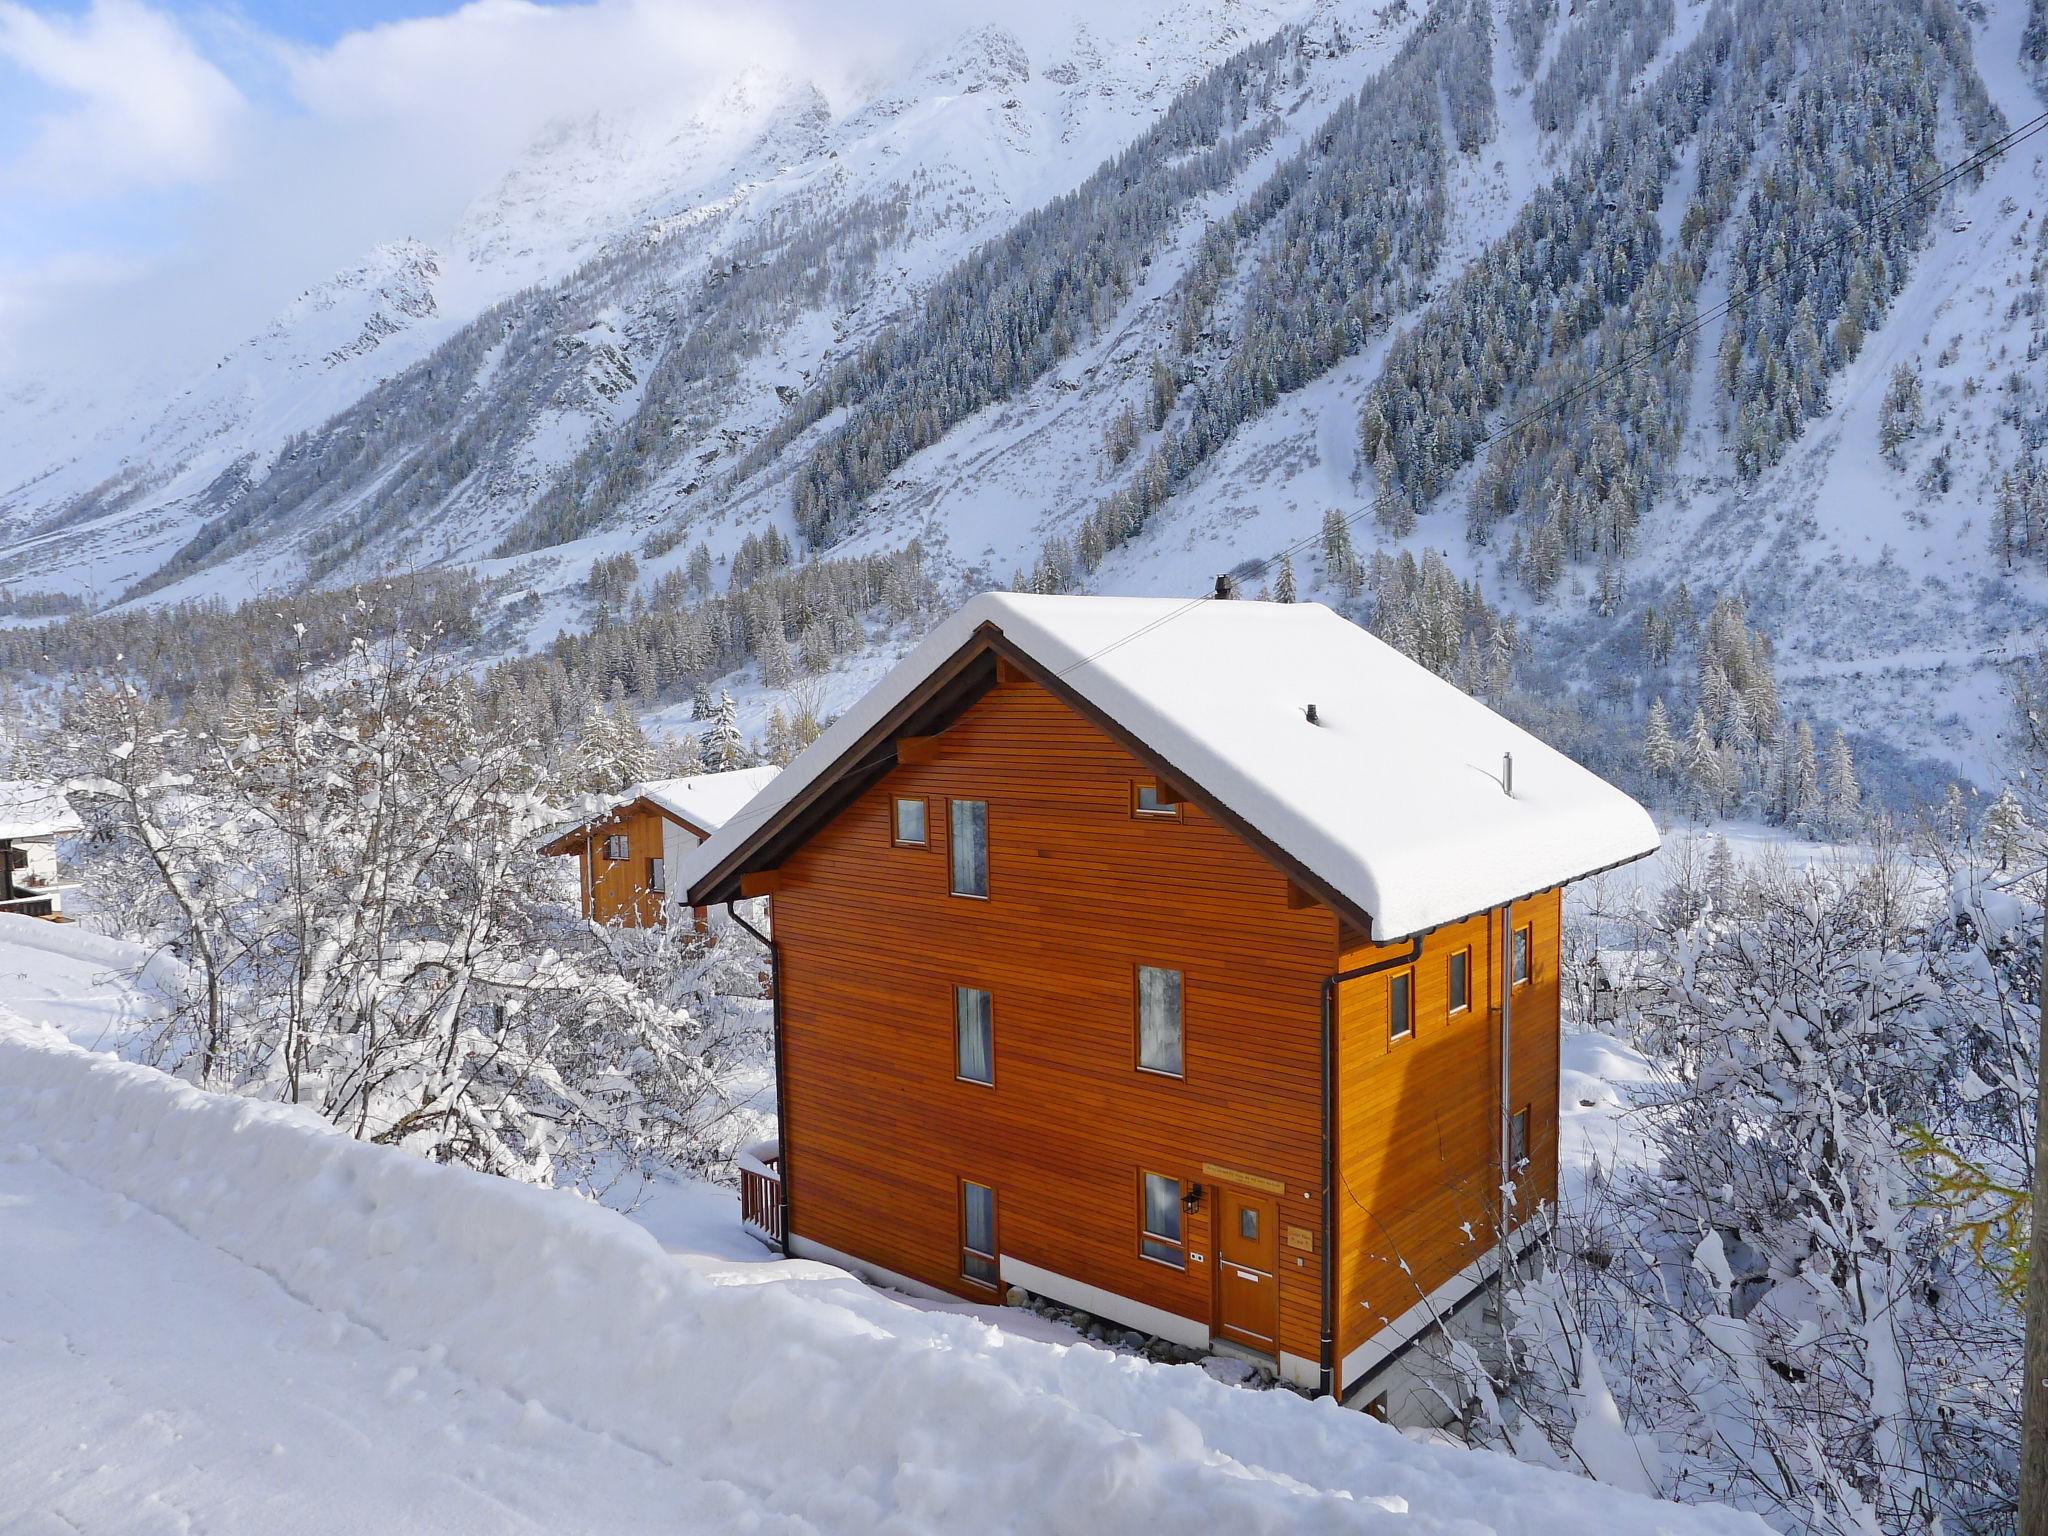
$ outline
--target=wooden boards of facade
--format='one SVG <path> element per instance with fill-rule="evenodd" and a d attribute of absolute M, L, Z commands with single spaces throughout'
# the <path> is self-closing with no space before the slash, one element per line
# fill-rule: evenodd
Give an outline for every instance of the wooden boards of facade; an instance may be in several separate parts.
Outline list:
<path fill-rule="evenodd" d="M 773 892 L 784 1039 L 782 1162 L 794 1234 L 943 1291 L 986 1299 L 994 1293 L 962 1273 L 961 1181 L 994 1190 L 998 1252 L 1092 1288 L 1208 1326 L 1215 1309 L 1213 1200 L 1184 1212 L 1182 1263 L 1165 1264 L 1140 1252 L 1144 1173 L 1272 1197 L 1283 1235 L 1277 1262 L 1279 1349 L 1315 1361 L 1321 1334 L 1321 997 L 1328 974 L 1403 950 L 1369 943 L 1235 832 L 1175 790 L 1179 815 L 1138 814 L 1136 786 L 1157 784 L 1153 770 L 1099 726 L 999 660 L 999 680 L 939 736 L 897 737 L 895 762 L 794 847 L 774 870 L 743 877 L 744 895 Z M 1497 923 L 1486 913 L 1429 934 L 1408 977 L 1415 1027 L 1408 1039 L 1389 1039 L 1385 974 L 1338 987 L 1335 1239 L 1339 1356 L 1467 1266 L 1488 1245 L 1498 1128 Z M 1514 1093 L 1533 1110 L 1525 1211 L 1555 1192 L 1557 898 L 1554 893 L 1520 904 L 1534 925 L 1535 978 L 1515 995 Z M 1175 1078 L 1139 1070 L 1136 1057 L 1138 967 L 1175 969 L 1183 975 L 1184 1072 Z M 950 799 L 986 806 L 987 894 L 950 895 Z M 994 1081 L 964 1081 L 955 1052 L 955 988 L 988 993 Z M 923 800 L 925 842 L 906 846 L 892 836 L 897 798 Z M 1470 1006 L 1454 1013 L 1447 998 L 1449 956 L 1465 950 Z"/>

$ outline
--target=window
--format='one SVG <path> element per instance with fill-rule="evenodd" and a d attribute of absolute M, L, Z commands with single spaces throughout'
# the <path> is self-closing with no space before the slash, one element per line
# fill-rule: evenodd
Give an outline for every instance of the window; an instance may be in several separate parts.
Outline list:
<path fill-rule="evenodd" d="M 984 801 L 954 800 L 950 802 L 950 841 L 951 891 L 953 895 L 984 898 L 988 895 L 987 808 Z"/>
<path fill-rule="evenodd" d="M 1139 817 L 1169 819 L 1179 819 L 1182 808 L 1178 802 L 1162 798 L 1162 787 L 1154 781 L 1136 781 L 1132 787 L 1132 815 Z"/>
<path fill-rule="evenodd" d="M 1183 1075 L 1183 977 L 1180 971 L 1140 965 L 1137 970 L 1138 1014 L 1138 1065 L 1141 1070 L 1179 1077 Z"/>
<path fill-rule="evenodd" d="M 1413 1034 L 1413 972 L 1404 970 L 1391 974 L 1388 979 L 1388 1015 L 1390 1040 L 1398 1040 Z"/>
<path fill-rule="evenodd" d="M 610 834 L 604 838 L 604 855 L 607 860 L 614 862 L 623 862 L 630 858 L 630 840 L 626 834 Z"/>
<path fill-rule="evenodd" d="M 1512 939 L 1511 977 L 1515 986 L 1526 984 L 1531 978 L 1531 928 L 1527 924 L 1514 929 Z"/>
<path fill-rule="evenodd" d="M 922 847 L 928 844 L 926 828 L 927 806 L 925 799 L 918 797 L 899 797 L 894 800 L 892 840 L 896 845 Z"/>
<path fill-rule="evenodd" d="M 992 1004 L 990 994 L 984 990 L 956 985 L 954 990 L 956 1023 L 956 1074 L 961 1080 L 993 1085 L 992 1049 Z"/>
<path fill-rule="evenodd" d="M 1509 1144 L 1509 1160 L 1511 1168 L 1518 1168 L 1528 1160 L 1529 1109 L 1525 1107 L 1514 1113 L 1510 1121 Z"/>
<path fill-rule="evenodd" d="M 1259 1238 L 1259 1212 L 1247 1204 L 1239 1209 L 1240 1236 L 1243 1241 L 1255 1243 Z"/>
<path fill-rule="evenodd" d="M 1453 1014 L 1466 1010 L 1470 1005 L 1469 979 L 1470 961 L 1470 948 L 1464 948 L 1448 955 L 1447 994 L 1447 1012 Z"/>
<path fill-rule="evenodd" d="M 960 1272 L 964 1278 L 992 1288 L 996 1285 L 998 1277 L 996 1238 L 996 1198 L 991 1187 L 962 1179 L 961 1184 L 961 1249 Z"/>
<path fill-rule="evenodd" d="M 666 893 L 665 877 L 665 860 L 661 857 L 652 857 L 649 861 L 649 868 L 647 890 L 653 893 Z"/>
<path fill-rule="evenodd" d="M 1179 1268 L 1185 1268 L 1185 1256 L 1182 1238 L 1182 1186 L 1178 1180 L 1147 1172 L 1141 1174 L 1142 1230 L 1141 1256 Z"/>

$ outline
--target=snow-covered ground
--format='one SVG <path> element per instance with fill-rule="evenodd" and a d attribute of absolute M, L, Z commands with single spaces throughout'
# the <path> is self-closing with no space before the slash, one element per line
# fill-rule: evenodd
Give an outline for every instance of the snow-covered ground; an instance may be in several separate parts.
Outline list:
<path fill-rule="evenodd" d="M 961 1528 L 1090 1532 L 1206 1529 L 1443 1532 L 1761 1532 L 1760 1524 L 1723 1511 L 1661 1505 L 1494 1455 L 1415 1443 L 1363 1416 L 1279 1392 L 1241 1392 L 1190 1366 L 1163 1367 L 1059 1338 L 1042 1320 L 910 1307 L 825 1266 L 776 1262 L 719 1220 L 717 1191 L 677 1188 L 644 1210 L 645 1228 L 587 1201 L 426 1163 L 352 1140 L 292 1110 L 213 1095 L 67 1041 L 45 1020 L 113 1036 L 150 1007 L 122 976 L 140 956 L 66 933 L 57 950 L 0 938 L 0 1444 L 0 1529 L 25 1532 L 914 1531 Z"/>

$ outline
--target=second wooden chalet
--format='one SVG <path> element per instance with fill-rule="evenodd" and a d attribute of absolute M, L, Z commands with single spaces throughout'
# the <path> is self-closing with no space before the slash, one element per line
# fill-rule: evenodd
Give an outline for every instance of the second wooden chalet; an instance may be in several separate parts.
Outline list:
<path fill-rule="evenodd" d="M 1248 1353 L 1297 1385 L 1357 1398 L 1424 1327 L 1482 1289 L 1501 1261 L 1498 1233 L 1515 1233 L 1557 1190 L 1559 889 L 1569 880 L 1645 855 L 1658 845 L 1652 820 L 1633 800 L 1320 605 L 987 595 L 965 605 L 807 749 L 747 811 L 691 854 L 683 879 L 692 904 L 772 897 L 780 1141 L 748 1161 L 748 1220 L 791 1252 L 844 1263 L 911 1291 L 996 1299 L 1013 1285 L 1190 1347 Z"/>
<path fill-rule="evenodd" d="M 544 854 L 577 857 L 580 900 L 584 916 L 594 923 L 642 927 L 667 924 L 673 916 L 668 873 L 689 852 L 749 802 L 780 770 L 774 765 L 638 783 L 596 804 L 574 823 L 552 834 L 541 850 Z M 705 911 L 684 908 L 682 914 L 703 928 Z"/>

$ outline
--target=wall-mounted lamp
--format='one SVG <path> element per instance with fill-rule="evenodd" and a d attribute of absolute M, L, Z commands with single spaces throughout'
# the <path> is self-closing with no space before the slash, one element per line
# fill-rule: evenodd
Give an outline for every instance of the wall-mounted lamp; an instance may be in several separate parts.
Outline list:
<path fill-rule="evenodd" d="M 1199 1211 L 1203 1195 L 1203 1186 L 1197 1182 L 1190 1184 L 1183 1201 L 1184 1209 L 1189 1213 Z"/>

